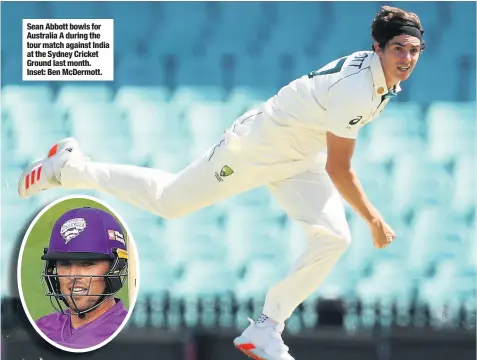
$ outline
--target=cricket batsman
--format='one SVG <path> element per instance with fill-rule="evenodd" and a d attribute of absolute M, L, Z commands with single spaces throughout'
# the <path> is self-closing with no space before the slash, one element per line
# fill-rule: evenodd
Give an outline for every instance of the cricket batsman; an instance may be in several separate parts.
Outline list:
<path fill-rule="evenodd" d="M 393 97 L 401 91 L 400 83 L 408 79 L 425 47 L 423 28 L 417 14 L 384 5 L 371 23 L 373 51 L 360 51 L 332 61 L 317 71 L 313 71 L 291 82 L 263 104 L 239 117 L 218 143 L 180 172 L 175 174 L 156 169 L 87 161 L 74 138 L 64 139 L 53 146 L 45 158 L 30 165 L 21 176 L 18 186 L 20 197 L 27 198 L 43 190 L 61 187 L 67 189 L 91 189 L 107 193 L 167 219 L 180 217 L 256 187 L 266 186 L 291 218 L 299 224 L 308 237 L 308 247 L 283 279 L 268 290 L 262 315 L 250 324 L 234 342 L 235 346 L 253 359 L 264 360 L 294 360 L 282 338 L 285 322 L 300 304 L 319 287 L 350 244 L 350 233 L 346 219 L 342 198 L 364 219 L 369 226 L 375 247 L 382 248 L 391 243 L 396 236 L 380 213 L 367 198 L 351 165 L 357 137 L 361 128 L 376 119 Z"/>
<path fill-rule="evenodd" d="M 45 261 L 45 266 L 41 276 L 42 286 L 52 305 L 56 311 L 37 320 L 36 324 L 43 334 L 55 343 L 70 349 L 85 349 L 100 344 L 112 336 L 125 320 L 127 313 L 122 301 L 114 296 L 122 289 L 127 277 L 128 255 L 123 231 L 117 220 L 110 214 L 102 210 L 86 207 L 67 211 L 54 224 L 48 245 L 41 259 Z"/>

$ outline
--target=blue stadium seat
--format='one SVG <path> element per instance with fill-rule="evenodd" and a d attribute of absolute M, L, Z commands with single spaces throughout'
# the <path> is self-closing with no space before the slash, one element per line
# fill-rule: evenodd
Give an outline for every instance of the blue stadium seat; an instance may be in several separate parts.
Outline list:
<path fill-rule="evenodd" d="M 9 109 L 22 106 L 26 103 L 49 103 L 53 101 L 53 97 L 54 95 L 51 86 L 47 85 L 7 85 L 2 88 L 1 92 L 2 98 L 2 109 Z"/>
<path fill-rule="evenodd" d="M 24 169 L 23 165 L 14 164 L 14 163 L 9 166 L 4 166 L 2 163 L 2 178 L 1 191 L 2 195 L 1 199 L 3 205 L 4 201 L 7 204 L 18 203 L 20 199 L 17 190 L 17 182 Z"/>
<path fill-rule="evenodd" d="M 11 118 L 7 112 L 3 108 L 1 111 L 1 133 L 0 148 L 3 155 L 2 158 L 2 166 L 7 167 L 17 162 L 13 156 L 6 156 L 4 155 L 16 146 L 15 143 L 16 141 L 14 131 L 14 126 Z"/>
<path fill-rule="evenodd" d="M 411 136 L 424 136 L 426 131 L 425 123 L 423 117 L 424 115 L 422 107 L 419 103 L 410 101 L 403 103 L 393 102 L 391 101 L 380 115 L 378 121 L 374 122 L 373 133 L 380 133 L 388 135 L 396 132 L 402 136 L 406 135 Z"/>
<path fill-rule="evenodd" d="M 114 38 L 122 41 L 115 41 L 115 52 L 120 54 L 129 53 L 139 42 L 144 42 L 156 32 L 161 22 L 158 18 L 157 3 L 149 2 L 139 2 L 137 3 L 128 1 L 115 4 L 106 2 L 100 4 L 104 7 L 107 14 L 107 18 L 114 18 Z"/>
<path fill-rule="evenodd" d="M 240 101 L 228 100 L 223 103 L 223 109 L 224 113 L 223 122 L 224 125 L 227 129 L 231 127 L 234 122 L 241 116 L 248 111 L 251 110 L 255 103 L 250 102 L 246 101 Z"/>
<path fill-rule="evenodd" d="M 93 190 L 70 190 L 59 188 L 52 191 L 43 191 L 35 195 L 35 203 L 38 208 L 41 209 L 62 197 L 76 195 L 80 193 L 82 195 L 97 197 L 99 193 Z"/>
<path fill-rule="evenodd" d="M 390 103 L 386 109 L 372 123 L 368 125 L 370 132 L 370 142 L 368 150 L 369 160 L 385 162 L 392 160 L 396 156 L 404 154 L 423 153 L 426 149 L 426 144 L 424 139 L 425 127 L 420 106 L 416 103 Z"/>
<path fill-rule="evenodd" d="M 90 85 L 83 84 L 79 85 L 68 84 L 62 86 L 59 91 L 56 100 L 56 104 L 60 107 L 66 110 L 73 106 L 79 106 L 83 103 L 106 103 L 112 101 L 113 97 L 113 91 L 109 86 L 100 84 Z"/>
<path fill-rule="evenodd" d="M 333 58 L 328 56 L 324 56 L 319 54 L 311 56 L 309 55 L 302 55 L 294 54 L 293 59 L 293 69 L 289 80 L 290 82 L 303 76 L 311 72 L 312 71 L 317 70 L 328 63 Z"/>
<path fill-rule="evenodd" d="M 274 87 L 262 87 L 240 86 L 235 86 L 231 91 L 228 97 L 225 102 L 225 105 L 229 112 L 230 110 L 231 117 L 237 118 L 246 112 L 252 109 L 258 105 L 264 102 L 275 95 L 279 89 Z"/>
<path fill-rule="evenodd" d="M 10 296 L 14 296 L 18 295 L 18 291 L 15 285 L 17 284 L 16 279 L 17 270 L 16 266 L 19 253 L 19 249 L 21 244 L 21 239 L 17 230 L 7 226 L 2 226 L 1 233 L 2 238 L 1 251 L 1 271 L 3 275 L 1 287 L 1 297 Z M 13 275 L 15 275 L 15 281 L 10 281 L 14 279 Z M 13 232 L 10 230 L 16 230 Z"/>
<path fill-rule="evenodd" d="M 277 92 L 279 88 L 287 84 L 291 80 L 282 81 L 282 70 L 280 62 L 278 58 L 274 57 L 270 59 L 265 54 L 261 55 L 251 55 L 247 53 L 236 53 L 235 56 L 236 61 L 234 75 L 234 86 L 255 87 L 274 87 Z"/>
<path fill-rule="evenodd" d="M 439 57 L 440 61 L 435 61 L 435 57 L 428 53 L 423 53 L 409 80 L 402 84 L 403 91 L 413 101 L 420 102 L 424 104 L 439 101 L 454 101 L 458 100 L 459 84 L 459 73 L 458 64 L 455 58 L 448 56 Z M 441 73 L 439 80 L 435 75 L 437 71 Z M 447 71 L 441 71 L 444 67 Z M 441 86 L 444 82 L 447 86 Z M 428 96 L 432 93 L 432 97 Z"/>
<path fill-rule="evenodd" d="M 393 202 L 390 206 L 399 214 L 408 214 L 411 210 L 416 210 L 423 206 L 435 204 L 436 205 L 449 203 L 453 189 L 453 185 L 451 176 L 447 170 L 439 163 L 430 161 L 427 157 L 420 154 L 415 155 L 403 155 L 396 159 L 393 171 L 391 186 L 393 190 Z"/>
<path fill-rule="evenodd" d="M 269 288 L 283 279 L 286 274 L 286 268 L 281 264 L 268 261 L 262 261 L 252 260 L 247 264 L 244 277 L 236 283 L 235 294 L 238 301 L 245 301 L 249 299 L 258 299 L 263 300 Z"/>
<path fill-rule="evenodd" d="M 302 15 L 294 16 L 291 12 L 288 17 L 284 19 L 284 23 L 277 24 L 269 30 L 269 38 L 260 50 L 262 53 L 272 57 L 278 57 L 284 54 L 294 54 L 300 56 L 304 56 L 307 47 L 314 39 L 314 31 L 317 26 L 317 21 L 307 21 Z M 280 4 L 289 4 L 295 7 L 297 3 L 290 3 L 285 2 L 277 4 L 280 9 Z M 307 14 L 314 16 L 311 12 Z M 311 4 L 318 4 L 316 3 L 310 3 Z"/>
<path fill-rule="evenodd" d="M 96 161 L 123 163 L 127 163 L 129 158 L 130 144 L 130 139 L 127 124 L 121 115 L 119 109 L 110 104 L 93 103 L 73 103 L 68 115 L 68 120 L 71 127 L 71 134 L 78 140 L 80 145 L 86 156 L 92 157 Z"/>
<path fill-rule="evenodd" d="M 429 145 L 430 146 L 429 153 L 432 159 L 444 161 L 449 161 L 461 155 L 475 152 L 475 139 L 477 135 L 475 119 L 476 119 L 476 102 L 463 103 L 435 102 L 429 108 L 427 114 L 427 118 Z"/>
<path fill-rule="evenodd" d="M 289 26 L 295 28 L 294 30 L 299 34 L 303 35 L 307 32 L 311 32 L 311 29 L 306 27 L 312 25 L 315 27 L 322 25 L 323 16 L 316 16 L 321 14 L 321 4 L 318 2 L 278 2 L 275 4 L 276 8 L 276 13 L 277 17 L 275 25 L 276 29 Z M 298 29 L 299 25 L 305 25 L 306 31 Z"/>
<path fill-rule="evenodd" d="M 454 30 L 469 30 L 469 35 L 472 36 L 472 29 L 475 29 L 476 25 L 474 21 L 473 22 L 476 9 L 476 4 L 472 2 L 464 2 L 460 3 L 450 3 L 448 10 L 450 11 L 451 23 L 450 28 Z"/>
<path fill-rule="evenodd" d="M 357 284 L 356 289 L 356 293 L 361 303 L 360 320 L 361 326 L 368 328 L 375 326 L 379 324 L 386 327 L 390 326 L 392 321 L 393 313 L 395 310 L 398 317 L 398 321 L 404 325 L 409 324 L 410 319 L 408 315 L 409 308 L 413 299 L 413 293 L 417 283 L 408 270 L 403 267 L 401 261 L 383 261 L 376 266 L 371 276 L 362 279 Z M 347 320 L 347 327 L 353 327 L 353 308 L 348 308 L 350 315 Z M 380 309 L 379 315 L 376 313 L 375 306 L 378 305 Z"/>
<path fill-rule="evenodd" d="M 21 54 L 10 53 L 12 54 L 8 54 L 2 55 L 2 65 L 1 70 L 2 84 L 19 85 L 21 86 L 24 85 L 22 78 L 22 59 Z"/>
<path fill-rule="evenodd" d="M 250 27 L 256 26 L 259 21 L 261 21 L 264 14 L 263 10 L 264 2 L 231 2 L 229 3 L 219 3 L 221 21 L 220 22 L 223 26 L 230 25 L 230 29 L 235 28 L 240 28 L 245 21 Z"/>
<path fill-rule="evenodd" d="M 250 48 L 257 36 L 257 32 L 262 20 L 263 14 L 263 3 L 257 2 L 230 2 L 228 3 L 217 3 L 219 7 L 219 14 L 220 20 L 214 24 L 212 37 L 210 39 L 210 52 L 215 54 L 232 53 L 244 53 Z"/>
<path fill-rule="evenodd" d="M 404 268 L 401 261 L 396 261 L 384 260 L 386 261 L 377 262 L 370 277 L 362 278 L 356 286 L 356 291 L 360 299 L 366 304 L 372 304 L 377 301 L 380 301 L 382 305 L 386 304 L 388 305 L 393 302 L 399 303 L 402 307 L 406 307 L 410 305 L 413 289 L 416 285 L 411 272 Z"/>
<path fill-rule="evenodd" d="M 477 269 L 477 255 L 476 257 L 477 251 L 477 221 L 474 216 L 472 224 L 465 232 L 465 245 L 468 250 L 466 253 L 465 260 L 463 264 L 473 267 Z"/>
<path fill-rule="evenodd" d="M 167 266 L 156 257 L 154 258 L 141 258 L 139 263 L 140 271 L 139 285 L 140 289 L 139 293 L 143 295 L 152 295 L 155 297 L 168 293 L 175 283 L 176 279 L 171 268 Z M 160 276 L 154 276 L 154 274 L 158 274 Z"/>
<path fill-rule="evenodd" d="M 126 110 L 132 108 L 136 105 L 146 103 L 146 104 L 151 103 L 160 105 L 168 100 L 170 96 L 170 90 L 163 86 L 142 86 L 126 85 L 119 88 L 116 93 L 114 97 L 114 103 L 122 109 Z"/>
<path fill-rule="evenodd" d="M 163 2 L 159 4 L 162 20 L 157 29 L 148 40 L 151 52 L 156 56 L 161 56 L 169 54 L 179 54 L 188 58 L 193 55 L 194 46 L 203 38 L 203 30 L 207 23 L 205 7 L 207 3 L 201 2 L 189 2 L 186 7 L 181 4 L 173 2 Z M 175 19 L 187 19 L 187 27 L 183 26 L 182 22 Z M 194 29 L 193 33 L 188 29 Z"/>
<path fill-rule="evenodd" d="M 125 86 L 129 85 L 136 86 L 164 86 L 166 83 L 166 70 L 162 61 L 150 55 L 140 55 L 133 53 L 128 53 L 123 56 L 118 64 L 115 68 L 115 78 L 114 76 L 115 85 L 120 86 Z"/>
<path fill-rule="evenodd" d="M 437 327 L 447 324 L 452 324 L 458 318 L 461 304 L 468 301 L 475 304 L 476 292 L 476 268 L 463 267 L 459 264 L 459 260 L 454 261 L 450 260 L 441 263 L 438 267 L 434 276 L 423 281 L 419 287 L 418 298 L 421 303 L 428 304 L 430 313 L 431 325 Z"/>
<path fill-rule="evenodd" d="M 457 259 L 465 254 L 466 250 L 463 246 L 465 243 L 464 236 L 467 234 L 464 219 L 452 213 L 449 213 L 448 209 L 445 205 L 442 207 L 431 207 L 424 209 L 416 215 L 416 218 L 412 227 L 409 257 L 409 265 L 419 273 L 433 269 L 436 265 L 444 259 Z"/>
<path fill-rule="evenodd" d="M 385 165 L 378 163 L 369 161 L 366 151 L 362 153 L 357 152 L 361 149 L 356 150 L 356 155 L 365 154 L 361 156 L 357 156 L 353 160 L 352 165 L 356 172 L 361 182 L 364 189 L 373 203 L 380 209 L 386 206 L 390 203 L 392 197 L 390 181 L 391 181 L 390 175 Z M 363 141 L 358 141 L 357 144 L 366 143 Z"/>
<path fill-rule="evenodd" d="M 139 271 L 139 277 L 138 281 L 139 289 L 138 296 L 134 311 L 131 316 L 130 322 L 137 326 L 145 326 L 148 318 L 152 326 L 162 327 L 166 326 L 166 316 L 165 303 L 170 292 L 170 290 L 174 285 L 176 278 L 174 271 L 166 265 L 161 256 L 161 252 L 153 251 L 149 250 L 147 257 L 140 254 Z"/>
<path fill-rule="evenodd" d="M 361 3 L 347 2 L 337 2 L 333 4 L 333 12 L 335 14 L 335 19 L 331 18 L 328 23 L 327 32 L 333 34 L 333 37 L 329 37 L 323 44 L 320 41 L 320 52 L 336 57 L 345 56 L 356 51 L 370 49 L 371 45 L 371 40 L 369 34 L 369 27 L 373 17 L 379 8 L 377 2 L 365 2 Z M 346 21 L 348 25 L 345 27 L 339 25 L 340 14 L 350 14 L 350 16 L 346 16 Z M 347 41 L 336 41 L 333 39 L 347 39 Z"/>
<path fill-rule="evenodd" d="M 179 86 L 173 93 L 170 101 L 176 106 L 182 107 L 185 110 L 188 106 L 194 102 L 199 101 L 222 101 L 225 97 L 225 92 L 223 88 L 219 86 Z"/>
<path fill-rule="evenodd" d="M 221 227 L 221 223 L 224 216 L 223 210 L 220 206 L 212 205 L 196 211 L 178 219 L 171 219 L 166 222 L 164 237 L 171 239 L 184 239 L 184 241 L 199 235 L 208 235 L 212 237 L 220 238 L 223 234 Z M 192 190 L 196 192 L 201 190 Z"/>
<path fill-rule="evenodd" d="M 18 194 L 17 189 L 17 183 L 23 170 L 23 167 L 16 167 L 12 166 L 8 168 L 2 169 L 2 184 L 1 188 L 2 200 L 2 208 L 9 210 L 2 213 L 2 242 L 17 242 L 22 240 L 26 230 L 25 226 L 29 225 L 28 221 L 32 221 L 41 208 L 38 202 L 39 198 L 21 199 Z M 20 213 L 24 221 L 17 221 Z"/>
<path fill-rule="evenodd" d="M 476 188 L 475 190 L 476 179 L 475 170 L 476 158 L 474 154 L 465 154 L 456 159 L 453 178 L 455 182 L 454 190 L 451 207 L 453 211 L 466 216 L 476 209 Z"/>
<path fill-rule="evenodd" d="M 47 10 L 48 5 L 45 2 L 29 1 L 21 4 L 13 2 L 3 4 L 2 11 L 2 26 L 5 26 L 5 29 L 9 29 L 8 33 L 2 33 L 2 47 L 12 54 L 16 55 L 21 60 L 22 44 L 22 19 L 46 19 L 50 17 Z M 2 76 L 2 83 L 6 85 L 6 78 Z M 17 79 L 17 83 L 20 83 L 21 77 Z M 2 55 L 2 62 L 4 60 Z M 21 67 L 21 61 L 19 63 Z M 2 64 L 2 69 L 4 65 Z"/>
<path fill-rule="evenodd" d="M 45 156 L 49 149 L 54 143 L 63 138 L 69 136 L 64 123 L 64 117 L 61 111 L 57 107 L 50 103 L 46 102 L 23 102 L 20 106 L 16 106 L 10 109 L 10 116 L 15 145 L 10 151 L 10 154 L 14 156 L 18 161 L 30 162 Z"/>
<path fill-rule="evenodd" d="M 181 144 L 181 140 L 167 143 L 162 142 L 152 155 L 150 166 L 157 169 L 172 173 L 177 173 L 181 171 L 187 167 L 194 159 L 191 155 L 189 150 L 187 141 L 184 138 L 183 144 Z"/>
<path fill-rule="evenodd" d="M 105 17 L 102 16 L 106 16 L 105 18 L 109 18 L 108 14 L 109 15 L 104 7 L 105 3 L 99 2 L 91 2 L 83 4 L 81 1 L 72 1 L 70 2 L 63 1 L 59 2 L 55 2 L 49 6 L 53 18 L 60 19 L 101 19 Z"/>
<path fill-rule="evenodd" d="M 221 58 L 207 54 L 200 56 L 183 56 L 179 58 L 175 81 L 182 86 L 193 86 L 197 87 L 204 86 L 222 86 L 224 82 L 223 69 Z M 195 74 L 192 77 L 191 74 Z"/>
<path fill-rule="evenodd" d="M 193 103 L 189 106 L 185 116 L 185 121 L 188 125 L 193 141 L 192 145 L 194 150 L 194 154 L 199 155 L 212 146 L 221 141 L 224 132 L 227 127 L 226 122 L 230 122 L 234 119 L 227 119 L 223 104 L 222 102 L 201 102 L 199 103 Z"/>
<path fill-rule="evenodd" d="M 445 44 L 452 42 L 454 46 L 453 58 L 454 56 L 456 60 L 465 55 L 475 58 L 475 50 L 473 47 L 469 47 L 467 42 L 471 42 L 476 40 L 475 27 L 475 21 L 459 21 L 460 26 L 453 26 L 454 31 L 465 31 L 469 33 L 468 37 L 464 39 L 461 38 L 453 39 L 450 33 L 446 31 L 441 34 L 439 39 L 440 43 Z M 442 57 L 446 57 L 446 49 L 439 45 L 438 49 L 439 53 L 438 56 Z M 475 69 L 475 61 L 471 66 Z M 471 86 L 475 86 L 474 82 Z M 474 6 L 474 13 L 475 11 L 475 4 Z M 470 1 L 468 4 L 472 4 Z M 461 14 L 464 15 L 464 12 Z M 465 4 L 464 2 L 461 4 Z"/>
<path fill-rule="evenodd" d="M 244 85 L 246 86 L 235 86 L 231 91 L 228 101 L 231 102 L 240 102 L 249 103 L 264 102 L 275 95 L 279 89 L 272 86 L 261 86 L 255 87 Z"/>
<path fill-rule="evenodd" d="M 383 260 L 396 261 L 406 261 L 408 257 L 410 244 L 410 232 L 409 228 L 403 219 L 388 208 L 378 208 L 385 220 L 395 232 L 396 236 L 395 240 L 384 249 L 376 249 L 373 244 L 373 239 L 371 235 L 369 227 L 361 217 L 355 215 L 348 221 L 351 233 L 351 244 L 346 256 L 346 265 L 350 270 L 359 273 L 366 271 L 372 268 L 378 263 Z"/>
<path fill-rule="evenodd" d="M 439 8 L 440 4 L 436 2 L 437 3 L 414 2 L 400 1 L 396 1 L 391 5 L 416 13 L 419 17 L 425 30 L 429 29 L 429 32 L 433 31 L 437 31 L 437 29 L 440 25 L 440 21 L 439 16 L 440 9 Z"/>
<path fill-rule="evenodd" d="M 137 161 L 143 161 L 156 154 L 162 150 L 168 147 L 166 143 L 172 143 L 178 145 L 175 147 L 180 148 L 183 142 L 187 141 L 188 137 L 188 132 L 181 118 L 180 109 L 168 103 L 160 102 L 138 102 L 135 104 L 131 104 L 125 113 L 128 123 L 129 132 L 132 144 L 131 151 L 131 157 Z"/>
<path fill-rule="evenodd" d="M 287 261 L 287 241 L 286 234 L 282 234 L 281 227 L 276 218 L 273 214 L 259 207 L 241 207 L 237 206 L 227 211 L 227 217 L 226 228 L 224 238 L 229 247 L 229 263 L 235 268 L 240 268 L 253 258 L 259 258 L 277 261 Z"/>
<path fill-rule="evenodd" d="M 167 225 L 163 233 L 163 245 L 167 255 L 167 263 L 173 268 L 178 269 L 182 268 L 192 261 L 196 260 L 211 261 L 222 261 L 226 259 L 228 250 L 226 242 L 224 240 L 224 234 L 219 234 L 217 230 L 210 234 L 185 230 L 180 232 L 176 225 L 172 229 Z"/>
<path fill-rule="evenodd" d="M 191 261 L 186 268 L 183 276 L 172 288 L 172 295 L 178 297 L 196 297 L 226 294 L 234 290 L 236 281 L 236 274 L 228 267 L 226 263 L 211 261 Z"/>
<path fill-rule="evenodd" d="M 188 24 L 191 28 L 196 29 L 200 28 L 207 20 L 207 14 L 206 10 L 207 4 L 206 2 L 191 2 L 187 3 L 187 6 L 183 6 L 183 4 L 172 2 L 165 2 L 161 4 L 161 12 L 168 26 L 173 26 L 182 27 L 182 24 L 177 23 L 174 19 L 187 18 L 188 20 Z"/>

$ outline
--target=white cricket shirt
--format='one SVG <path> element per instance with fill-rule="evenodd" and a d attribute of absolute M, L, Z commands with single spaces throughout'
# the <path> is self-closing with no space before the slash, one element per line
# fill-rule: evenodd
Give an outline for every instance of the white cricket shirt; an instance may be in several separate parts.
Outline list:
<path fill-rule="evenodd" d="M 389 98 L 401 90 L 398 84 L 393 92 L 388 91 L 381 63 L 377 54 L 371 51 L 361 51 L 333 61 L 318 70 L 303 76 L 280 89 L 279 93 L 268 100 L 261 109 L 267 116 L 268 120 L 264 120 L 260 126 L 262 135 L 266 138 L 267 143 L 282 147 L 280 151 L 286 151 L 287 155 L 296 159 L 301 159 L 322 153 L 326 154 L 326 132 L 329 131 L 338 136 L 346 138 L 356 139 L 360 129 L 366 124 L 374 120 L 389 102 Z"/>

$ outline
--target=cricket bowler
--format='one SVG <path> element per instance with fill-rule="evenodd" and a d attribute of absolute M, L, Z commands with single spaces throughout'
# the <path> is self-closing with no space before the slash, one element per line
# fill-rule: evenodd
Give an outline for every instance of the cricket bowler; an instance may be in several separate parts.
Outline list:
<path fill-rule="evenodd" d="M 105 211 L 87 207 L 67 211 L 55 222 L 51 234 L 48 247 L 41 258 L 45 263 L 41 278 L 44 291 L 56 311 L 37 320 L 36 324 L 43 334 L 57 344 L 72 349 L 87 349 L 99 344 L 110 338 L 123 323 L 128 313 L 121 300 L 115 297 L 127 280 L 128 255 L 123 230 L 115 218 Z"/>
<path fill-rule="evenodd" d="M 256 187 L 266 186 L 292 220 L 299 224 L 308 237 L 307 248 L 283 279 L 268 290 L 262 315 L 250 324 L 234 342 L 235 346 L 253 359 L 266 360 L 294 360 L 282 338 L 285 322 L 299 305 L 320 286 L 351 242 L 342 199 L 346 201 L 369 226 L 375 247 L 384 248 L 395 238 L 394 232 L 365 194 L 351 165 L 356 140 L 362 127 L 376 119 L 393 97 L 401 91 L 400 83 L 409 78 L 425 46 L 423 38 L 424 30 L 417 15 L 394 7 L 383 6 L 371 23 L 372 51 L 360 51 L 338 59 L 291 82 L 263 104 L 239 117 L 218 142 L 203 155 L 177 174 L 129 165 L 102 163 L 86 160 L 76 140 L 71 137 L 60 141 L 52 147 L 45 158 L 30 165 L 21 176 L 18 186 L 20 197 L 27 198 L 43 190 L 59 187 L 67 189 L 91 189 L 109 194 L 168 219 L 180 217 Z"/>

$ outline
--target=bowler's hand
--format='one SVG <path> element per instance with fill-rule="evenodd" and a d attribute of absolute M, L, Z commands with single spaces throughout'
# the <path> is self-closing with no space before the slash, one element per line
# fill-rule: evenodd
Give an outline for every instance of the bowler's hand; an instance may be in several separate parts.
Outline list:
<path fill-rule="evenodd" d="M 371 234 L 373 239 L 373 243 L 376 248 L 383 248 L 390 244 L 395 237 L 395 234 L 391 227 L 382 219 L 376 219 L 378 220 L 373 220 L 368 224 L 370 228 Z"/>

